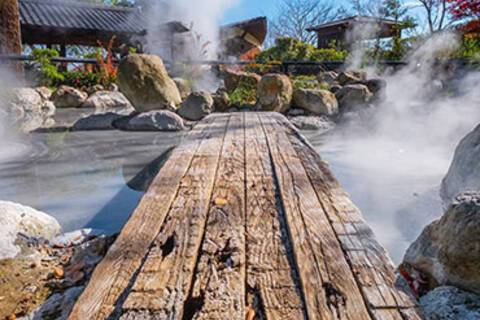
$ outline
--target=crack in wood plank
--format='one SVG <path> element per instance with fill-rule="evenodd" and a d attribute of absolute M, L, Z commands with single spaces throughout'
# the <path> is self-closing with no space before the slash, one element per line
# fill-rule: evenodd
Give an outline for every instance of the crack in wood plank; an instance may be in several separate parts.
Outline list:
<path fill-rule="evenodd" d="M 300 273 L 309 319 L 370 319 L 370 316 L 350 268 L 343 254 L 341 247 L 310 183 L 309 179 L 297 154 L 287 137 L 284 127 L 279 125 L 274 114 L 260 115 L 262 124 L 266 134 L 270 150 L 274 163 L 274 169 L 280 185 L 280 190 L 289 228 L 293 243 L 295 259 Z"/>
<path fill-rule="evenodd" d="M 139 269 L 148 249 L 159 232 L 168 211 L 177 194 L 181 180 L 187 173 L 194 155 L 201 143 L 212 127 L 217 125 L 218 117 L 209 117 L 195 127 L 172 153 L 169 159 L 161 169 L 137 207 L 103 260 L 96 268 L 86 288 L 76 303 L 69 317 L 70 320 L 98 319 L 107 319 L 115 309 L 117 302 L 129 285 L 134 275 Z"/>
<path fill-rule="evenodd" d="M 274 174 L 266 138 L 257 116 L 251 113 L 246 115 L 246 138 L 250 146 L 246 149 L 247 167 L 247 224 L 248 262 L 247 266 L 248 304 L 252 306 L 259 303 L 254 299 L 260 299 L 265 319 L 306 319 L 305 309 L 297 271 L 293 259 L 288 260 L 292 253 L 290 241 L 285 224 L 279 196 L 274 179 Z"/>
<path fill-rule="evenodd" d="M 212 129 L 202 141 L 194 156 L 189 170 L 180 183 L 179 190 L 161 230 L 148 253 L 147 258 L 123 306 L 123 314 L 121 319 L 137 319 L 141 313 L 144 319 L 178 319 L 182 317 L 184 311 L 182 306 L 188 294 L 193 277 L 194 270 L 206 223 L 208 209 L 212 198 L 212 192 L 225 140 L 227 124 L 232 117 L 225 117 L 216 121 L 218 132 L 214 126 L 210 126 Z M 148 310 L 149 317 L 145 315 L 144 310 Z"/>

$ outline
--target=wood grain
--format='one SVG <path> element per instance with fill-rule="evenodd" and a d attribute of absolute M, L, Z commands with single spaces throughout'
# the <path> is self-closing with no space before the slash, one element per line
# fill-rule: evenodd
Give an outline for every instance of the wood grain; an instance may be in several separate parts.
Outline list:
<path fill-rule="evenodd" d="M 247 258 L 247 301 L 250 307 L 255 309 L 256 314 L 263 314 L 265 319 L 306 319 L 306 314 L 298 274 L 292 254 L 291 241 L 289 237 L 275 179 L 266 138 L 257 115 L 249 112 L 246 116 L 246 140 L 248 144 L 246 151 L 246 165 L 247 177 L 246 182 Z"/>
<path fill-rule="evenodd" d="M 196 269 L 192 291 L 185 304 L 184 319 L 245 319 L 246 315 L 245 300 L 245 160 L 244 114 L 239 113 L 232 115 L 225 139 L 225 145 L 220 162 L 218 174 L 214 189 L 200 257 Z"/>
<path fill-rule="evenodd" d="M 144 196 L 103 260 L 96 268 L 86 288 L 76 303 L 69 317 L 72 320 L 97 319 L 104 319 L 112 315 L 118 304 L 122 294 L 126 294 L 132 279 L 140 267 L 148 249 L 159 232 L 168 211 L 177 194 L 180 182 L 186 173 L 201 142 L 212 129 L 221 130 L 222 121 L 218 118 L 210 117 L 198 125 L 189 133 L 185 139 L 172 153 L 169 160 L 163 166 L 147 192 Z"/>
<path fill-rule="evenodd" d="M 395 286 L 396 277 L 395 268 L 386 251 L 377 241 L 372 231 L 363 218 L 361 212 L 352 202 L 345 191 L 333 175 L 327 165 L 313 149 L 305 146 L 304 139 L 283 117 L 276 116 L 277 122 L 288 129 L 290 142 L 298 153 L 320 202 L 341 244 L 357 282 L 360 287 L 366 303 L 373 309 L 382 309 L 382 312 L 372 313 L 376 319 L 377 314 L 401 319 L 403 309 L 412 309 L 407 312 L 409 318 L 419 317 L 415 301 L 411 296 Z"/>
<path fill-rule="evenodd" d="M 144 264 L 123 306 L 123 312 L 122 319 L 137 319 L 140 312 L 145 318 L 158 319 L 181 319 L 183 312 L 183 305 L 188 296 L 195 266 L 205 227 L 208 209 L 211 201 L 212 191 L 223 145 L 227 121 L 227 117 L 215 120 L 216 126 L 210 126 L 192 160 L 189 170 L 180 183 L 179 190 L 163 226 L 148 253 Z M 148 311 L 149 316 L 147 318 L 144 311 Z"/>
<path fill-rule="evenodd" d="M 280 192 L 293 244 L 293 251 L 301 279 L 309 319 L 370 319 L 370 316 L 349 265 L 346 260 L 339 242 L 326 215 L 321 206 L 300 159 L 290 143 L 284 128 L 275 120 L 277 115 L 263 115 L 261 121 L 265 130 L 274 165 L 274 169 L 280 186 Z"/>
<path fill-rule="evenodd" d="M 421 319 L 415 299 L 395 286 L 395 268 L 386 251 L 380 246 L 358 208 L 354 205 L 329 168 L 312 147 L 284 116 L 276 113 L 213 114 L 195 126 L 166 162 L 104 259 L 97 267 L 84 292 L 75 305 L 69 319 L 230 319 L 234 320 L 275 319 L 379 319 Z"/>

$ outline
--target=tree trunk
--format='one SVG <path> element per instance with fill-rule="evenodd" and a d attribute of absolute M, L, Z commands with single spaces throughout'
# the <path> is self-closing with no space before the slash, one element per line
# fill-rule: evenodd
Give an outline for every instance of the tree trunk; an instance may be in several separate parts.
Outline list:
<path fill-rule="evenodd" d="M 19 13 L 18 0 L 0 0 L 0 37 L 1 49 L 3 53 L 19 54 L 22 52 L 21 37 L 20 24 Z"/>

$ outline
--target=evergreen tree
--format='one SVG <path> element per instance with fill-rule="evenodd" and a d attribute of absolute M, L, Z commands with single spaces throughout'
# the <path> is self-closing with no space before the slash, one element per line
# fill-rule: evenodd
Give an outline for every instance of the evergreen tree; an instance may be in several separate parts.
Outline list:
<path fill-rule="evenodd" d="M 411 29 L 416 27 L 415 19 L 408 14 L 408 8 L 403 4 L 402 0 L 384 0 L 383 5 L 381 11 L 382 16 L 387 19 L 395 21 L 396 25 L 394 26 L 396 33 L 392 41 L 392 55 L 390 58 L 394 59 L 398 59 L 402 58 L 405 53 L 407 49 L 402 38 L 402 30 Z"/>

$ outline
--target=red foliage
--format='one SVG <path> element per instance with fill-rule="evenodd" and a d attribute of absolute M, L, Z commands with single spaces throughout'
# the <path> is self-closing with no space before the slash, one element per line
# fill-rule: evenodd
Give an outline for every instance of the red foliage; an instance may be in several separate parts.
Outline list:
<path fill-rule="evenodd" d="M 110 39 L 109 43 L 105 46 L 102 42 L 98 41 L 99 46 L 103 48 L 107 53 L 105 59 L 102 54 L 100 49 L 97 53 L 97 59 L 100 69 L 101 78 L 101 82 L 106 85 L 110 83 L 114 82 L 117 76 L 117 72 L 118 68 L 113 62 L 113 48 L 115 40 L 115 35 Z"/>
<path fill-rule="evenodd" d="M 468 19 L 479 20 L 480 18 L 480 0 L 447 0 L 451 3 L 450 11 L 456 20 Z"/>
<path fill-rule="evenodd" d="M 447 0 L 451 4 L 449 9 L 452 14 L 454 19 L 458 21 L 466 21 L 463 25 L 460 26 L 460 30 L 466 33 L 480 33 L 480 0 Z"/>

